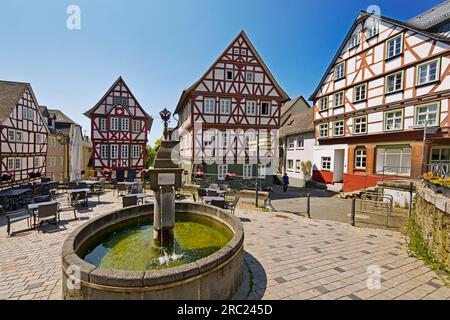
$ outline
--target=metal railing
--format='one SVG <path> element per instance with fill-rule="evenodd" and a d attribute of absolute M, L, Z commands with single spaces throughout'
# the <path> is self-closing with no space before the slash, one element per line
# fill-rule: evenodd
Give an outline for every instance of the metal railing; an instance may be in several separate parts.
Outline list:
<path fill-rule="evenodd" d="M 191 181 L 201 186 L 201 187 L 205 187 L 211 184 L 225 184 L 230 185 L 237 189 L 249 189 L 253 190 L 257 188 L 256 187 L 258 180 L 261 180 L 265 178 L 259 178 L 259 179 L 255 177 L 249 178 L 241 176 L 224 177 L 220 175 L 216 174 L 206 174 L 198 175 L 192 174 Z M 261 189 L 261 183 L 258 188 Z"/>

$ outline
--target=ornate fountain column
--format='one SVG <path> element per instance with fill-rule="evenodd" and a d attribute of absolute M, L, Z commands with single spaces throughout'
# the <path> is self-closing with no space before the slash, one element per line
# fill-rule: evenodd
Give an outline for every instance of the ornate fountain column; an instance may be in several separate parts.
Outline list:
<path fill-rule="evenodd" d="M 178 143 L 177 141 L 171 141 L 168 132 L 168 124 L 171 114 L 166 108 L 159 113 L 164 123 L 164 128 L 163 139 L 157 153 L 155 161 L 154 168 L 149 170 L 150 174 L 150 185 L 155 194 L 153 232 L 153 236 L 154 244 L 159 247 L 171 246 L 173 244 L 175 220 L 175 189 L 180 188 L 183 169 L 179 168 L 177 164 L 172 161 L 172 151 Z"/>

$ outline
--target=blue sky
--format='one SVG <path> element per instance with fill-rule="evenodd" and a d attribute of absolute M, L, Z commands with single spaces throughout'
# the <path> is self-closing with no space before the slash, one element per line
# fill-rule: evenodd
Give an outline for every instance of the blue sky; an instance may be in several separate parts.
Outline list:
<path fill-rule="evenodd" d="M 292 98 L 302 94 L 308 99 L 359 11 L 371 5 L 378 5 L 383 15 L 402 20 L 406 20 L 444 1 L 442 0 L 411 1 L 405 0 L 362 1 L 346 0 L 339 1 L 325 0 L 308 1 L 294 0 L 157 0 L 0 0 L 0 79 L 5 80 L 30 82 L 40 104 L 60 109 L 77 122 L 90 134 L 89 121 L 82 113 L 94 105 L 121 74 L 140 103 L 155 119 L 150 138 L 150 144 L 161 135 L 162 129 L 158 113 L 164 106 L 173 111 L 183 89 L 198 79 L 237 34 L 244 29 L 279 83 Z M 81 30 L 70 30 L 66 29 L 67 7 L 76 3 L 81 9 Z"/>

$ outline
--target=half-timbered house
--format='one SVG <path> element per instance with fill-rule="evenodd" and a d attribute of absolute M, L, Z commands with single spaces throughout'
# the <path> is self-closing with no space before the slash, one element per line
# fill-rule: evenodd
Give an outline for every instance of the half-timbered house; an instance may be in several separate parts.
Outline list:
<path fill-rule="evenodd" d="M 48 135 L 48 129 L 40 110 L 39 106 L 30 84 L 24 83 L 4 81 L 0 81 L 0 177 L 2 177 L 2 186 L 13 185 L 33 181 L 46 174 L 47 139 Z"/>
<path fill-rule="evenodd" d="M 92 155 L 92 163 L 97 177 L 102 176 L 106 169 L 112 169 L 112 177 L 120 181 L 125 179 L 132 180 L 141 177 L 142 171 L 146 165 L 146 149 L 148 138 L 148 134 L 151 128 L 153 119 L 144 109 L 137 100 L 122 78 L 120 76 L 96 105 L 84 114 L 91 119 Z"/>
<path fill-rule="evenodd" d="M 230 44 L 200 79 L 182 93 L 174 113 L 179 115 L 178 133 L 180 142 L 180 154 L 183 167 L 190 173 L 201 172 L 207 175 L 215 176 L 221 181 L 229 174 L 239 176 L 245 179 L 260 178 L 263 185 L 271 184 L 274 172 L 277 168 L 272 162 L 276 149 L 270 149 L 270 145 L 280 126 L 280 111 L 282 103 L 288 100 L 288 96 L 279 85 L 243 30 Z M 263 162 L 256 153 L 256 142 L 259 135 L 260 150 L 265 149 Z"/>
<path fill-rule="evenodd" d="M 450 162 L 450 139 L 448 133 L 450 119 L 448 115 L 450 88 L 449 20 L 450 2 L 448 1 L 404 23 L 384 16 L 372 15 L 362 11 L 354 22 L 343 42 L 313 94 L 316 144 L 314 154 L 315 163 L 314 180 L 326 183 L 343 183 L 344 191 L 360 190 L 375 185 L 381 179 L 416 178 L 434 161 Z M 426 134 L 425 153 L 422 152 L 425 125 L 434 129 Z"/>

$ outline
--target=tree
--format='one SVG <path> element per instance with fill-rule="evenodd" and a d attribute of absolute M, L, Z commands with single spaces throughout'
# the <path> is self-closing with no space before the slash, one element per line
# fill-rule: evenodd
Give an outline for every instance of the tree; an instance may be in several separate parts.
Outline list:
<path fill-rule="evenodd" d="M 147 150 L 146 167 L 148 168 L 153 167 L 155 161 L 157 150 L 159 147 L 161 143 L 161 139 L 157 139 L 155 142 L 154 147 L 148 146 L 147 145 Z"/>
<path fill-rule="evenodd" d="M 308 160 L 307 162 L 302 161 L 301 164 L 301 169 L 304 176 L 304 180 L 307 181 L 309 181 L 311 178 L 311 176 L 312 162 Z"/>

